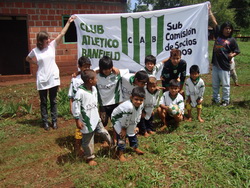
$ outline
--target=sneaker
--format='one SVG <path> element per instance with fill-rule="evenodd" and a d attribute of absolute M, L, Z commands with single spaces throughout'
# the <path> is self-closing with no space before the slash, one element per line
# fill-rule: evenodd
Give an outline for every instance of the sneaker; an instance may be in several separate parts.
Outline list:
<path fill-rule="evenodd" d="M 212 105 L 218 105 L 220 103 L 218 102 L 214 99 L 212 99 Z"/>
<path fill-rule="evenodd" d="M 222 104 L 220 105 L 225 107 L 229 105 L 229 103 L 224 101 L 221 103 Z"/>

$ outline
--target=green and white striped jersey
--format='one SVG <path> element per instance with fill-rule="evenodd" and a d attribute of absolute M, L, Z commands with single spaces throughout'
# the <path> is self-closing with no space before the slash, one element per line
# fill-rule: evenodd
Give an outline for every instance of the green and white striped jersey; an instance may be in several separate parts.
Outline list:
<path fill-rule="evenodd" d="M 73 104 L 73 115 L 75 119 L 80 119 L 84 126 L 81 130 L 82 133 L 89 133 L 93 132 L 96 128 L 100 120 L 99 111 L 98 113 L 97 96 L 97 91 L 96 87 L 92 86 L 92 91 L 88 90 L 83 86 L 82 87 L 81 85 L 76 93 Z"/>
<path fill-rule="evenodd" d="M 130 100 L 128 100 L 122 103 L 114 109 L 111 116 L 111 120 L 114 128 L 118 135 L 119 133 L 120 135 L 122 127 L 123 128 L 126 128 L 128 137 L 129 136 L 134 136 L 135 134 L 134 130 L 139 122 L 141 117 L 143 107 L 143 103 L 140 107 L 136 108 L 132 103 Z"/>
<path fill-rule="evenodd" d="M 121 81 L 121 76 L 120 74 L 116 75 L 117 74 L 112 73 L 108 76 L 106 76 L 100 73 L 98 73 L 97 76 L 97 81 L 98 101 L 100 106 L 104 106 L 116 104 L 122 102 L 122 98 Z"/>

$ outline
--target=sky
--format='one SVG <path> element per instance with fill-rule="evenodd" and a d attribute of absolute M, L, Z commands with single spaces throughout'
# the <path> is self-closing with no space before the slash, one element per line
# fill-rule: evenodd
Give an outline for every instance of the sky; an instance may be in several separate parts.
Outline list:
<path fill-rule="evenodd" d="M 135 7 L 135 3 L 138 1 L 136 0 L 131 0 L 131 9 L 133 10 Z"/>

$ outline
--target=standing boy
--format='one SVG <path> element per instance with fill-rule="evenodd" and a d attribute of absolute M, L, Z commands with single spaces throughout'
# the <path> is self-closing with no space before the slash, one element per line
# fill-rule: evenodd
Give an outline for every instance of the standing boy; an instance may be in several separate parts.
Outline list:
<path fill-rule="evenodd" d="M 83 83 L 83 81 L 81 78 L 81 74 L 76 75 L 78 76 L 72 78 L 71 81 L 68 93 L 68 95 L 70 102 L 70 112 L 73 113 L 72 110 L 72 108 L 73 100 L 78 89 Z M 78 156 L 80 156 L 82 152 L 81 147 L 82 137 L 82 133 L 81 133 L 79 128 L 76 128 L 75 133 L 75 151 Z M 80 72 L 84 72 L 85 70 L 90 69 L 91 63 L 90 59 L 87 57 L 83 56 L 78 59 L 78 67 L 80 70 Z"/>
<path fill-rule="evenodd" d="M 112 59 L 107 56 L 103 56 L 99 61 L 99 72 L 97 75 L 97 85 L 96 85 L 98 92 L 98 98 L 100 115 L 102 122 L 105 128 L 107 126 L 109 118 L 111 118 L 112 111 L 116 108 L 123 99 L 122 97 L 121 82 L 121 75 L 119 69 L 117 73 L 112 70 L 114 69 Z"/>
<path fill-rule="evenodd" d="M 166 88 L 167 92 L 168 91 L 169 85 L 170 80 L 174 79 L 179 80 L 180 78 L 180 92 L 182 95 L 183 91 L 183 86 L 185 81 L 186 75 L 186 67 L 187 65 L 185 60 L 181 59 L 181 51 L 178 49 L 172 49 L 170 52 L 170 57 L 165 63 L 162 72 L 161 76 L 162 80 L 162 86 Z"/>
<path fill-rule="evenodd" d="M 87 70 L 80 74 L 84 84 L 80 86 L 75 96 L 73 104 L 73 114 L 75 118 L 76 122 L 76 126 L 80 129 L 83 134 L 82 142 L 82 146 L 84 150 L 84 157 L 89 165 L 93 166 L 97 164 L 94 160 L 95 157 L 94 152 L 94 136 L 96 132 L 100 134 L 109 145 L 111 144 L 111 138 L 108 132 L 104 127 L 102 123 L 98 112 L 97 95 L 97 91 L 95 86 L 97 82 L 96 73 L 92 70 Z"/>
<path fill-rule="evenodd" d="M 138 142 L 136 134 L 137 130 L 138 131 L 136 126 L 140 120 L 142 112 L 143 106 L 143 102 L 145 98 L 145 91 L 143 87 L 135 87 L 132 91 L 132 93 L 130 99 L 122 103 L 117 107 L 113 110 L 112 117 L 112 121 L 114 129 L 116 133 L 117 145 L 117 155 L 119 160 L 123 162 L 123 161 L 127 161 L 123 154 L 125 149 L 126 143 L 126 137 L 128 137 L 130 145 L 137 154 L 141 155 L 145 153 L 138 149 Z"/>
<path fill-rule="evenodd" d="M 173 79 L 169 81 L 169 91 L 164 92 L 160 100 L 160 106 L 166 113 L 160 115 L 163 117 L 164 117 L 164 126 L 166 126 L 172 122 L 169 121 L 173 121 L 177 128 L 179 124 L 183 119 L 184 111 L 184 101 L 183 97 L 179 92 L 180 88 L 179 83 L 177 80 Z M 173 115 L 171 113 L 170 105 L 171 106 L 173 105 L 177 105 L 179 109 L 179 111 L 177 114 Z"/>
<path fill-rule="evenodd" d="M 200 72 L 198 65 L 192 65 L 190 68 L 190 78 L 187 79 L 185 83 L 185 89 L 187 98 L 186 103 L 186 108 L 188 112 L 188 116 L 187 119 L 188 121 L 192 121 L 191 115 L 191 111 L 192 107 L 196 107 L 197 109 L 197 117 L 200 122 L 204 122 L 204 121 L 201 117 L 201 113 L 203 98 L 204 93 L 205 89 L 205 85 L 203 80 L 201 79 L 199 74 Z"/>

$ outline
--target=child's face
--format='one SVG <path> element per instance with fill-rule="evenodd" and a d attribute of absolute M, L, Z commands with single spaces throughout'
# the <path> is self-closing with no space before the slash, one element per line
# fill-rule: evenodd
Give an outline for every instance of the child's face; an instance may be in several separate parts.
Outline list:
<path fill-rule="evenodd" d="M 195 72 L 191 72 L 193 73 L 190 73 L 190 76 L 192 80 L 196 80 L 199 76 L 199 73 Z"/>
<path fill-rule="evenodd" d="M 223 34 L 225 37 L 229 37 L 231 35 L 232 29 L 229 27 L 225 27 L 223 30 Z"/>
<path fill-rule="evenodd" d="M 143 103 L 144 99 L 143 97 L 135 96 L 131 96 L 131 100 L 132 104 L 136 107 L 138 107 Z"/>
<path fill-rule="evenodd" d="M 182 56 L 171 56 L 170 59 L 173 65 L 176 66 L 180 63 L 181 57 Z"/>
<path fill-rule="evenodd" d="M 90 69 L 90 66 L 92 65 L 87 64 L 83 64 L 82 67 L 79 67 L 81 71 L 84 71 Z"/>
<path fill-rule="evenodd" d="M 170 95 L 173 96 L 177 96 L 177 95 L 179 91 L 179 87 L 177 86 L 170 86 L 169 89 Z"/>
<path fill-rule="evenodd" d="M 147 70 L 152 71 L 155 65 L 153 62 L 147 62 L 145 66 L 146 66 Z"/>
<path fill-rule="evenodd" d="M 157 88 L 157 84 L 155 83 L 148 83 L 147 86 L 147 88 L 150 93 L 154 93 L 155 92 Z"/>
<path fill-rule="evenodd" d="M 139 87 L 144 87 L 146 85 L 147 81 L 146 80 L 142 80 L 138 81 L 139 80 L 135 79 L 134 84 Z"/>
<path fill-rule="evenodd" d="M 91 86 L 95 86 L 97 83 L 97 77 L 95 75 L 95 77 L 89 80 Z"/>
<path fill-rule="evenodd" d="M 112 70 L 112 68 L 110 69 L 105 69 L 101 72 L 106 76 L 109 76 L 111 74 Z"/>

